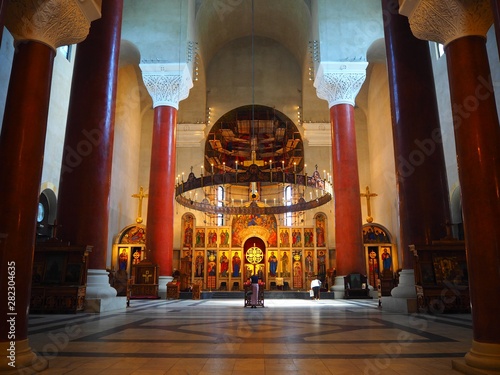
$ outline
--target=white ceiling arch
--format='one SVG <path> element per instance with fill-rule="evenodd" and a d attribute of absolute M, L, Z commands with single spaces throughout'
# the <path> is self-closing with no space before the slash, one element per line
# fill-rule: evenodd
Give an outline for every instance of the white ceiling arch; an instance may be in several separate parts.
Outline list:
<path fill-rule="evenodd" d="M 254 35 L 272 39 L 281 44 L 290 51 L 301 68 L 306 60 L 311 29 L 311 16 L 309 1 L 299 0 L 253 0 L 254 20 L 253 31 Z M 252 0 L 205 0 L 197 2 L 196 11 L 196 27 L 201 57 L 207 67 L 214 55 L 227 44 L 234 40 L 252 35 Z"/>

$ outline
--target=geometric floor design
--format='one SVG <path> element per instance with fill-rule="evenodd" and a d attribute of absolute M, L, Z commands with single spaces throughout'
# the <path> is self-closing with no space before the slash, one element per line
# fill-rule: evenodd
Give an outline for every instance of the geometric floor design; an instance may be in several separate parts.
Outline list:
<path fill-rule="evenodd" d="M 446 314 L 436 315 L 391 313 L 379 308 L 377 300 L 300 300 L 266 299 L 264 308 L 243 308 L 244 300 L 208 300 L 133 300 L 127 310 L 98 314 L 54 315 L 30 315 L 29 336 L 32 349 L 49 360 L 49 368 L 40 374 L 121 374 L 215 374 L 219 375 L 230 374 L 403 374 L 407 375 L 430 374 L 460 374 L 452 369 L 451 360 L 463 358 L 470 348 L 472 341 L 471 314 Z"/>

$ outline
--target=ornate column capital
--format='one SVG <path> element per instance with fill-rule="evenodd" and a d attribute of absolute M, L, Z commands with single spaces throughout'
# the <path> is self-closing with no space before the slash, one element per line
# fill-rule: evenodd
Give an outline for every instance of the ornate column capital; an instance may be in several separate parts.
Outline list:
<path fill-rule="evenodd" d="M 16 43 L 29 40 L 34 40 L 46 44 L 55 50 L 59 46 L 74 44 L 81 42 L 86 38 L 89 32 L 91 22 L 101 17 L 101 0 L 11 0 L 7 2 L 6 26 L 13 36 Z"/>
<path fill-rule="evenodd" d="M 140 64 L 144 82 L 147 89 L 153 100 L 153 108 L 160 106 L 170 106 L 178 109 L 179 102 L 187 98 L 189 94 L 189 90 L 193 87 L 192 79 L 187 64 L 171 63 L 147 63 L 145 64 Z"/>
<path fill-rule="evenodd" d="M 425 40 L 434 41 L 446 45 L 459 38 L 466 36 L 479 36 L 486 37 L 487 32 L 493 22 L 493 17 L 490 0 L 400 0 L 400 14 L 407 16 L 412 32 L 417 38 Z"/>
<path fill-rule="evenodd" d="M 314 87 L 316 88 L 317 96 L 321 99 L 327 100 L 330 108 L 338 104 L 346 104 L 355 105 L 355 98 L 359 91 L 366 77 L 366 72 L 367 62 L 321 62 L 314 83 Z"/>

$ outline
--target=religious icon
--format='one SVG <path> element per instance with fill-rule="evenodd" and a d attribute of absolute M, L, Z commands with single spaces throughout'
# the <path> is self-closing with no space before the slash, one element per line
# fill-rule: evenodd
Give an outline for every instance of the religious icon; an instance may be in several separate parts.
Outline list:
<path fill-rule="evenodd" d="M 389 251 L 389 248 L 385 247 L 383 248 L 383 252 L 381 256 L 383 265 L 383 270 L 391 270 L 392 264 L 392 259 L 391 255 Z"/>
<path fill-rule="evenodd" d="M 283 254 L 281 258 L 281 276 L 284 277 L 288 277 L 289 275 L 289 258 L 287 252 L 283 252 Z"/>
<path fill-rule="evenodd" d="M 127 248 L 121 248 L 121 251 L 119 255 L 119 270 L 126 270 L 128 265 L 128 255 Z"/>
<path fill-rule="evenodd" d="M 313 261 L 313 257 L 311 252 L 310 251 L 307 254 L 306 258 L 305 256 L 305 264 L 306 272 L 310 275 L 312 275 L 314 272 Z"/>
<path fill-rule="evenodd" d="M 271 252 L 271 254 L 268 260 L 269 264 L 269 272 L 270 276 L 275 277 L 277 274 L 278 260 L 274 252 Z"/>
<path fill-rule="evenodd" d="M 318 214 L 316 218 L 316 243 L 318 247 L 326 247 L 325 238 L 326 233 L 325 235 L 326 220 L 325 215 L 321 214 Z"/>
<path fill-rule="evenodd" d="M 195 261 L 195 277 L 203 277 L 204 275 L 204 259 L 203 254 L 202 252 L 198 252 Z"/>
<path fill-rule="evenodd" d="M 228 276 L 229 264 L 229 260 L 225 252 L 222 252 L 222 254 L 220 257 L 220 276 L 222 277 L 226 277 Z"/>
<path fill-rule="evenodd" d="M 232 265 L 233 269 L 232 276 L 235 277 L 239 277 L 240 275 L 241 259 L 237 251 L 235 253 L 232 259 Z"/>
<path fill-rule="evenodd" d="M 372 285 L 376 285 L 376 281 L 379 277 L 379 272 L 378 259 L 377 261 L 378 256 L 377 252 L 375 252 L 374 248 L 370 247 L 368 251 L 369 251 L 369 258 L 368 262 L 369 266 L 369 283 Z"/>
<path fill-rule="evenodd" d="M 318 264 L 318 275 L 320 278 L 324 278 L 326 274 L 326 258 L 325 251 L 319 251 L 317 260 Z"/>

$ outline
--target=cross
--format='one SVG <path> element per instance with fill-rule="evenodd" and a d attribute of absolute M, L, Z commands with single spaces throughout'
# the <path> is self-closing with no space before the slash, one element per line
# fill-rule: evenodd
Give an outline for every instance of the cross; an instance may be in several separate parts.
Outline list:
<path fill-rule="evenodd" d="M 149 270 L 146 270 L 144 274 L 142 275 L 144 282 L 144 283 L 148 284 L 150 283 L 149 279 L 154 275 L 150 274 Z"/>
<path fill-rule="evenodd" d="M 372 193 L 371 194 L 368 186 L 366 186 L 366 193 L 361 193 L 360 195 L 361 197 L 365 197 L 367 201 L 367 214 L 366 221 L 369 223 L 373 222 L 373 218 L 371 215 L 371 211 L 370 198 L 373 197 L 377 196 L 379 194 Z"/>
<path fill-rule="evenodd" d="M 52 238 L 55 239 L 57 239 L 57 235 L 58 229 L 62 226 L 57 223 L 57 219 L 56 221 L 55 219 L 53 224 L 49 224 L 49 227 L 51 227 L 52 234 Z"/>
<path fill-rule="evenodd" d="M 144 190 L 142 186 L 141 186 L 138 194 L 133 194 L 132 197 L 134 198 L 138 198 L 139 200 L 138 211 L 138 215 L 136 219 L 136 222 L 139 224 L 143 222 L 143 218 L 141 217 L 142 213 L 142 203 L 143 199 L 148 197 L 148 194 L 144 194 Z"/>

